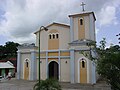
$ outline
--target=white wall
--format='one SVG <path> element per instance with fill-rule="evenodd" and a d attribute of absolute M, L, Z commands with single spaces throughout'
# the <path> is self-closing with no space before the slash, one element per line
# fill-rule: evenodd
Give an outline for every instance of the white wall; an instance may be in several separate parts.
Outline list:
<path fill-rule="evenodd" d="M 24 63 L 27 58 L 29 61 L 31 60 L 31 54 L 29 53 L 24 54 L 26 53 L 22 54 L 21 55 L 21 77 L 19 78 L 24 79 Z M 29 65 L 29 67 L 31 67 L 30 63 L 32 63 L 30 61 Z M 30 68 L 29 69 L 29 76 L 30 74 Z M 29 78 L 30 80 L 30 75 Z"/>
<path fill-rule="evenodd" d="M 61 70 L 60 68 L 61 72 L 61 74 L 60 77 L 61 75 L 60 80 L 62 82 L 70 82 L 70 59 L 61 59 Z M 67 60 L 67 64 L 66 62 Z"/>

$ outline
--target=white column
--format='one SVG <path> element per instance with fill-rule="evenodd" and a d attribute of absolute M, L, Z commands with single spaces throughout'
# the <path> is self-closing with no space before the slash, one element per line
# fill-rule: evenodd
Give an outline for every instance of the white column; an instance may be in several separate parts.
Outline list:
<path fill-rule="evenodd" d="M 74 61 L 74 57 L 75 57 L 74 53 L 74 49 L 71 49 L 70 52 L 70 71 L 71 83 L 75 83 L 75 70 L 74 72 L 75 68 L 75 66 L 74 63 L 75 65 Z"/>
<path fill-rule="evenodd" d="M 21 61 L 20 63 L 21 59 L 21 54 L 19 50 L 17 53 L 17 79 L 20 79 L 21 71 Z"/>
<path fill-rule="evenodd" d="M 73 23 L 73 19 L 74 18 L 70 17 L 70 41 L 72 42 L 74 39 L 74 35 L 73 26 L 74 28 Z"/>
<path fill-rule="evenodd" d="M 60 57 L 60 49 L 58 53 L 59 53 L 58 61 L 59 65 L 59 81 L 61 81 L 61 68 L 60 70 L 61 66 Z"/>
<path fill-rule="evenodd" d="M 94 62 L 92 60 L 92 84 L 95 84 L 96 82 L 96 68 L 95 70 L 96 67 Z"/>
<path fill-rule="evenodd" d="M 30 71 L 31 69 L 30 74 L 30 80 L 37 80 L 37 64 L 36 57 L 36 53 L 33 49 L 33 51 L 31 51 L 31 57 L 30 68 L 31 68 Z"/>
<path fill-rule="evenodd" d="M 46 79 L 49 78 L 48 67 L 48 52 L 46 50 Z"/>

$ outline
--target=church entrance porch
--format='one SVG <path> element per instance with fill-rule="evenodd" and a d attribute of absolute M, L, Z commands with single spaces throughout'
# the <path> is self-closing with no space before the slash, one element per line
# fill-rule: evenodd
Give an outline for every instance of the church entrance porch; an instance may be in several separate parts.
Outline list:
<path fill-rule="evenodd" d="M 59 66 L 57 62 L 53 61 L 51 62 L 50 62 L 48 66 L 49 74 L 49 78 L 53 78 L 58 80 L 59 78 L 58 74 L 59 76 Z"/>

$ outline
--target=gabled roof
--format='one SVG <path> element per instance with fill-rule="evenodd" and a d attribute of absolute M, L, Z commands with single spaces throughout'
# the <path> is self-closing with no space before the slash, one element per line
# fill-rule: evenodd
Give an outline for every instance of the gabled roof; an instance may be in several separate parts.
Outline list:
<path fill-rule="evenodd" d="M 50 28 L 49 27 L 54 25 L 59 26 L 70 28 L 70 25 L 59 23 L 54 22 L 46 26 L 46 28 Z M 40 30 L 38 30 L 33 34 L 35 34 Z"/>
<path fill-rule="evenodd" d="M 94 12 L 84 12 L 82 13 L 70 15 L 68 16 L 70 17 L 83 16 L 91 14 L 93 14 L 94 19 L 96 20 Z"/>
<path fill-rule="evenodd" d="M 70 28 L 69 27 L 71 26 L 66 24 L 60 23 L 53 22 L 53 23 L 48 25 L 47 27 L 46 25 L 47 28 L 53 25 L 62 26 Z"/>
<path fill-rule="evenodd" d="M 9 61 L 5 62 L 1 62 L 0 65 L 0 69 L 5 68 L 15 68 L 11 62 Z"/>

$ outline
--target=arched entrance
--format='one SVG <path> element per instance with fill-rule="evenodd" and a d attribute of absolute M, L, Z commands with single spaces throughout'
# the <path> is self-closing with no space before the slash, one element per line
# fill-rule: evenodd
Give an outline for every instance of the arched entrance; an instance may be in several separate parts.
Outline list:
<path fill-rule="evenodd" d="M 50 62 L 48 66 L 49 70 L 49 78 L 59 79 L 59 66 L 57 62 L 53 61 L 51 62 Z"/>

